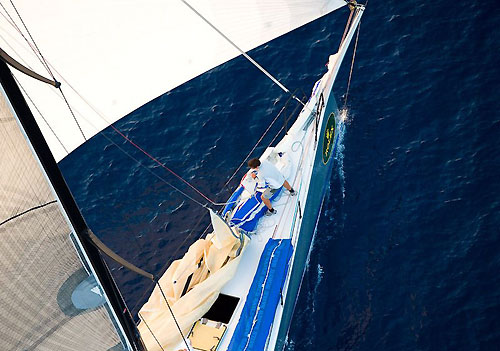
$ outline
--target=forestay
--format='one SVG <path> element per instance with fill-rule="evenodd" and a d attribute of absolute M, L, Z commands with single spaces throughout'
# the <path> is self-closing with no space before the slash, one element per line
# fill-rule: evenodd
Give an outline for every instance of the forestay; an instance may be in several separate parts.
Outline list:
<path fill-rule="evenodd" d="M 237 56 L 237 51 L 179 0 L 120 1 L 108 0 L 91 0 L 81 1 L 49 0 L 41 2 L 21 0 L 14 2 L 44 56 L 51 66 L 77 116 L 86 138 L 92 136 L 113 122 L 158 96 L 203 73 Z M 346 4 L 345 0 L 263 0 L 245 1 L 223 0 L 193 0 L 188 2 L 246 52 L 334 10 Z M 38 123 L 57 161 L 83 143 L 84 139 L 58 91 L 19 73 L 15 73 L 17 78 L 48 122 L 54 134 L 37 114 Z M 9 14 L 26 34 L 10 3 L 0 10 L 0 46 L 10 55 L 39 73 L 49 75 L 10 20 Z"/>

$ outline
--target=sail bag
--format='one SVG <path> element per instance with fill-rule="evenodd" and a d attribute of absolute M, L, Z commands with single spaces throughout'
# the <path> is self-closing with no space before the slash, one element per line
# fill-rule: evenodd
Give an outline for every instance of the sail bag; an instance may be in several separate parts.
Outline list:
<path fill-rule="evenodd" d="M 234 276 L 243 252 L 239 249 L 243 243 L 243 249 L 245 243 L 233 236 L 225 235 L 222 240 L 216 238 L 217 234 L 211 233 L 204 239 L 200 239 L 191 245 L 187 252 L 181 259 L 174 261 L 160 279 L 159 283 L 176 319 L 184 335 L 187 335 L 192 325 L 208 311 L 219 295 L 220 290 Z M 143 341 L 149 351 L 177 350 L 183 339 L 180 334 L 160 288 L 156 286 L 147 302 L 139 311 L 140 323 L 138 327 Z"/>

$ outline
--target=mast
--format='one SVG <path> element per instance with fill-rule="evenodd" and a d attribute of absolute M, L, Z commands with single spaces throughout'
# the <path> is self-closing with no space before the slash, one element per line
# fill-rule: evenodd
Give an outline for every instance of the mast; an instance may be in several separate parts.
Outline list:
<path fill-rule="evenodd" d="M 62 206 L 63 213 L 69 221 L 77 243 L 83 254 L 80 260 L 86 261 L 101 288 L 104 292 L 116 328 L 124 338 L 126 347 L 134 351 L 141 351 L 145 350 L 136 328 L 135 324 L 107 267 L 99 252 L 92 244 L 88 236 L 89 229 L 77 206 L 75 201 L 46 143 L 30 109 L 5 62 L 0 61 L 0 83 L 13 110 L 14 114 L 21 126 L 21 130 L 25 135 L 44 175 L 55 193 L 57 202 Z"/>

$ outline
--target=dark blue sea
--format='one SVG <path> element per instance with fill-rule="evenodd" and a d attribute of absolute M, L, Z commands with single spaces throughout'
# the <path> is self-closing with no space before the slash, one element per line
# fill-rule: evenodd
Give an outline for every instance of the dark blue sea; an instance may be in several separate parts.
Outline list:
<path fill-rule="evenodd" d="M 291 328 L 287 350 L 500 350 L 500 83 L 500 14 L 498 1 L 443 1 L 372 0 L 363 17 L 348 101 L 349 119 L 321 216 Z M 224 184 L 289 98 L 240 56 L 149 103 L 116 123 L 116 127 L 215 201 L 225 201 L 242 175 L 242 170 L 227 189 Z M 201 201 L 201 197 L 138 151 L 109 128 L 59 163 L 89 226 L 109 247 L 142 268 L 159 275 L 171 259 L 179 257 L 202 233 L 208 222 L 204 210 L 172 189 L 165 180 Z M 346 8 L 303 27 L 250 52 L 254 58 L 300 96 L 308 96 L 315 81 L 324 73 L 328 55 L 336 51 L 348 13 Z M 136 313 L 151 291 L 151 282 L 108 262 L 131 310 Z M 337 80 L 335 92 L 340 106 L 346 91 L 352 46 Z M 281 119 L 254 153 L 259 156 L 283 124 Z"/>

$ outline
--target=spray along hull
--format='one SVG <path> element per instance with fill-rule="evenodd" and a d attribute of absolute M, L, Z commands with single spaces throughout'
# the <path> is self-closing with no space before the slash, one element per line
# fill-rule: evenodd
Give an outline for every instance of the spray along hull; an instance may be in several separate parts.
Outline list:
<path fill-rule="evenodd" d="M 328 96 L 324 98 L 320 92 L 331 92 L 331 87 L 320 80 L 314 87 L 312 97 L 287 135 L 275 148 L 269 148 L 260 158 L 272 160 L 272 154 L 289 153 L 287 162 L 276 162 L 299 195 L 291 197 L 286 193 L 281 194 L 272 204 L 281 214 L 280 218 L 273 221 L 274 216 L 261 219 L 252 238 L 242 263 L 243 267 L 230 284 L 221 292 L 231 295 L 242 294 L 241 288 L 244 280 L 252 280 L 252 285 L 244 291 L 245 298 L 235 312 L 236 318 L 230 323 L 228 332 L 219 349 L 231 351 L 242 350 L 283 350 L 293 315 L 326 191 L 328 187 L 334 163 L 334 157 L 344 130 L 344 123 L 334 98 Z M 319 116 L 314 118 L 316 109 L 320 109 Z M 328 82 L 328 74 L 323 78 Z"/>
<path fill-rule="evenodd" d="M 210 236 L 194 244 L 183 259 L 198 264 L 190 276 L 198 278 L 200 268 L 207 280 L 193 284 L 188 271 L 183 270 L 184 278 L 173 272 L 173 292 L 177 291 L 178 298 L 172 299 L 171 306 L 183 333 L 193 349 L 206 350 L 244 351 L 283 350 L 291 323 L 318 220 L 334 163 L 334 158 L 343 134 L 345 114 L 339 110 L 331 92 L 339 56 L 331 55 L 328 72 L 315 85 L 310 98 L 287 133 L 276 146 L 267 148 L 260 159 L 273 163 L 295 190 L 294 196 L 283 189 L 275 193 L 271 200 L 277 214 L 270 216 L 263 216 L 266 210 L 264 203 L 255 200 L 260 198 L 248 180 L 255 182 L 248 173 L 230 200 L 235 202 L 224 210 L 223 215 L 233 233 L 239 233 L 246 238 L 241 240 L 242 248 L 240 255 L 240 245 L 229 240 L 228 252 L 217 256 L 231 260 L 231 274 L 218 278 L 218 273 L 226 268 L 223 260 L 209 259 L 212 249 L 195 250 L 194 245 L 205 247 L 223 232 L 214 226 L 215 237 Z M 173 329 L 163 317 L 170 315 L 162 305 L 160 295 L 153 292 L 149 302 L 141 310 L 140 314 L 144 324 L 138 326 L 149 350 L 161 350 L 157 337 L 150 332 L 156 329 L 162 338 L 161 344 L 168 350 L 182 349 L 183 343 L 177 336 L 166 331 Z M 208 285 L 215 288 L 209 292 L 209 300 L 203 293 Z M 248 213 L 240 213 L 249 202 Z M 215 261 L 222 264 L 218 269 L 212 265 Z M 203 260 L 207 265 L 206 273 L 201 264 Z M 189 255 L 199 257 L 192 260 Z M 222 249 L 225 245 L 215 245 Z M 167 337 L 173 339 L 167 343 Z"/>
<path fill-rule="evenodd" d="M 345 111 L 340 111 L 332 95 L 332 88 L 349 43 L 365 7 L 357 7 L 356 13 L 337 53 L 329 57 L 328 70 L 314 86 L 310 98 L 284 137 L 276 146 L 267 148 L 259 158 L 275 165 L 295 191 L 293 195 L 281 188 L 273 197 L 272 204 L 277 213 L 271 216 L 262 216 L 267 211 L 250 181 L 249 172 L 230 199 L 231 205 L 224 209 L 223 215 L 231 232 L 240 234 L 246 238 L 241 240 L 243 249 L 236 250 L 238 263 L 228 281 L 219 289 L 210 292 L 214 300 L 193 312 L 184 310 L 176 315 L 195 316 L 179 327 L 188 340 L 184 342 L 179 338 L 173 350 L 183 349 L 184 345 L 200 350 L 251 351 L 273 350 L 282 351 L 286 344 L 288 331 L 291 323 L 326 191 L 334 164 L 334 158 L 344 131 Z M 196 289 L 189 280 L 181 285 L 179 301 L 189 299 Z M 207 281 L 216 272 L 209 268 Z M 177 301 L 172 299 L 172 308 L 175 314 Z M 151 341 L 152 350 L 161 350 L 155 344 Z M 141 334 L 144 338 L 149 331 L 144 328 Z M 159 330 L 157 335 L 163 336 L 168 334 Z M 215 237 L 219 235 L 214 225 Z"/>
<path fill-rule="evenodd" d="M 260 158 L 274 164 L 296 191 L 295 197 L 282 189 L 274 194 L 271 200 L 279 214 L 263 218 L 266 208 L 262 202 L 255 201 L 261 197 L 244 181 L 230 199 L 234 204 L 227 207 L 223 214 L 233 233 L 239 233 L 245 237 L 243 251 L 235 256 L 232 249 L 240 247 L 230 239 L 227 254 L 220 253 L 221 259 L 234 257 L 230 277 L 223 273 L 224 279 L 217 278 L 217 274 L 227 268 L 223 260 L 215 260 L 223 265 L 214 271 L 211 249 L 195 250 L 194 246 L 206 246 L 217 242 L 212 235 L 192 245 L 182 262 L 192 260 L 189 255 L 203 258 L 196 258 L 193 262 L 207 262 L 208 275 L 205 281 L 191 285 L 192 280 L 187 276 L 181 279 L 175 271 L 172 291 L 178 291 L 179 298 L 172 300 L 171 305 L 181 328 L 193 349 L 210 350 L 241 351 L 282 350 L 285 344 L 325 194 L 330 179 L 336 153 L 344 127 L 343 118 L 331 93 L 333 81 L 331 68 L 314 86 L 311 97 L 283 139 L 274 147 L 268 147 Z M 148 322 L 138 326 L 149 350 L 160 350 L 158 339 L 151 333 L 152 325 L 157 322 L 163 346 L 173 345 L 163 349 L 176 350 L 183 347 L 183 343 L 165 329 L 171 330 L 163 316 L 168 315 L 167 311 L 162 311 L 162 299 L 154 291 L 149 302 L 141 309 L 140 316 Z M 211 298 L 200 305 L 206 284 L 217 288 L 209 291 Z M 247 203 L 250 213 L 240 214 Z M 329 61 L 336 62 L 337 56 L 333 55 Z M 214 227 L 216 237 L 222 232 Z M 196 270 L 190 275 L 194 277 L 199 275 Z M 194 305 L 199 306 L 192 310 L 187 307 Z M 172 341 L 167 343 L 167 336 L 172 337 Z M 204 266 L 197 263 L 198 270 Z M 251 181 L 250 175 L 243 178 Z M 164 276 L 169 276 L 170 268 Z"/>
<path fill-rule="evenodd" d="M 297 237 L 288 280 L 288 284 L 284 287 L 283 291 L 284 305 L 280 320 L 276 321 L 279 326 L 277 329 L 276 343 L 273 349 L 277 351 L 283 350 L 286 342 L 288 332 L 292 319 L 302 281 L 314 238 L 326 191 L 328 188 L 334 163 L 334 156 L 337 151 L 340 138 L 343 132 L 344 126 L 344 122 L 339 119 L 340 114 L 333 96 L 328 101 L 322 121 L 320 131 L 318 134 L 318 147 L 317 147 L 306 201 L 304 205 L 303 216 Z M 335 124 L 333 137 L 329 134 L 331 129 L 332 121 Z"/>

